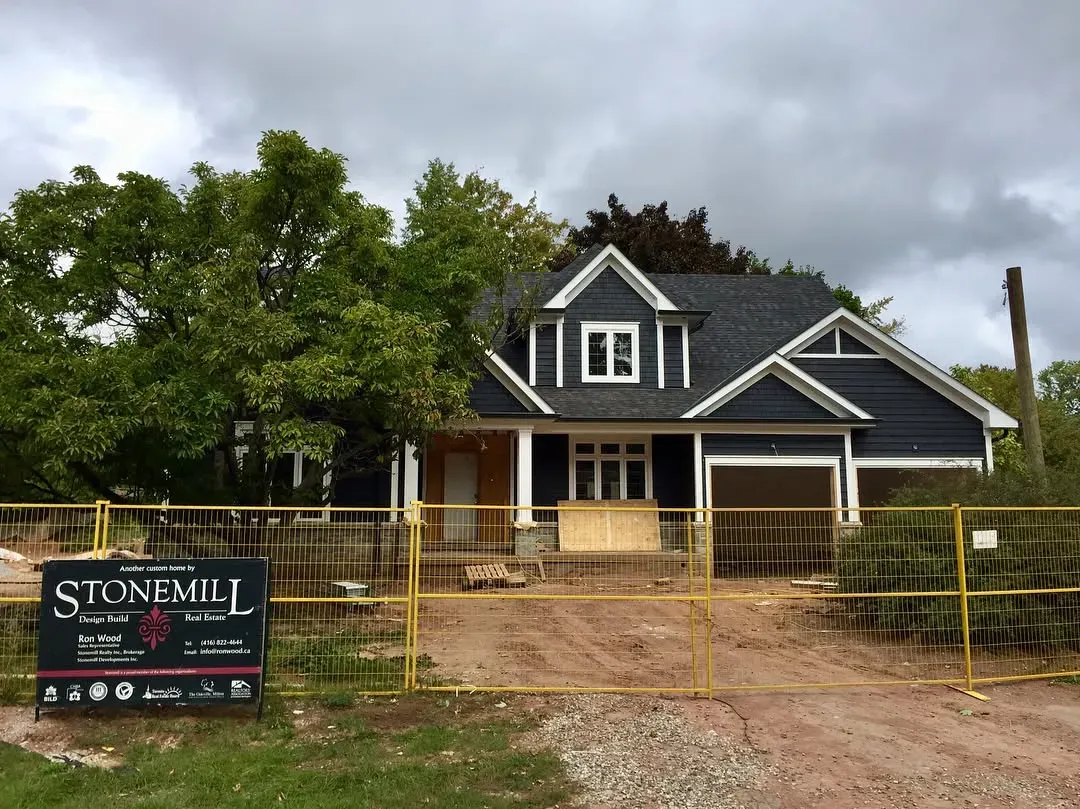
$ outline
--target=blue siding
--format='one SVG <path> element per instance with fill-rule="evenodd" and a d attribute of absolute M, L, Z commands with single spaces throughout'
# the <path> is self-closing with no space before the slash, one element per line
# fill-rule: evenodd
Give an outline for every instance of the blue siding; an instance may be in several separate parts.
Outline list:
<path fill-rule="evenodd" d="M 830 331 L 804 349 L 799 353 L 816 354 L 836 354 L 836 348 L 835 329 Z"/>
<path fill-rule="evenodd" d="M 641 385 L 656 388 L 658 383 L 657 366 L 655 310 L 613 270 L 608 267 L 570 303 L 565 313 L 564 334 L 564 387 L 614 387 L 613 383 L 581 383 L 581 326 L 582 322 L 630 322 L 638 324 L 638 347 L 639 377 Z"/>
<path fill-rule="evenodd" d="M 484 369 L 481 376 L 474 384 L 469 395 L 470 407 L 479 415 L 523 414 L 531 412 L 486 369 Z"/>
<path fill-rule="evenodd" d="M 664 363 L 665 387 L 682 387 L 685 382 L 683 375 L 683 331 L 681 326 L 664 326 Z"/>
<path fill-rule="evenodd" d="M 846 465 L 844 455 L 844 435 L 779 435 L 757 434 L 707 434 L 702 437 L 703 454 L 722 456 L 805 456 L 837 457 L 840 463 L 841 504 L 847 505 Z M 708 470 L 706 470 L 706 485 L 708 485 Z"/>
<path fill-rule="evenodd" d="M 518 335 L 511 341 L 506 342 L 498 348 L 497 352 L 520 377 L 526 380 L 528 379 L 528 342 L 527 331 L 525 335 Z"/>
<path fill-rule="evenodd" d="M 554 507 L 558 500 L 569 500 L 569 440 L 567 435 L 541 434 L 533 436 L 533 505 L 539 507 Z"/>
<path fill-rule="evenodd" d="M 842 329 L 840 331 L 840 339 L 841 353 L 846 354 L 853 354 L 876 355 L 877 352 L 853 336 Z"/>
<path fill-rule="evenodd" d="M 556 365 L 555 361 L 556 341 L 556 326 L 552 324 L 537 325 L 536 332 L 536 386 L 556 386 Z"/>
<path fill-rule="evenodd" d="M 876 427 L 853 431 L 853 454 L 858 457 L 902 457 L 925 456 L 952 457 L 984 457 L 985 447 L 982 422 L 889 361 L 814 359 L 794 359 L 795 364 L 881 421 Z"/>
<path fill-rule="evenodd" d="M 832 419 L 836 416 L 772 374 L 766 376 L 710 414 L 708 418 L 739 419 L 782 419 L 794 421 L 805 420 Z"/>
<path fill-rule="evenodd" d="M 656 434 L 652 436 L 651 455 L 653 482 L 653 494 L 660 508 L 694 508 L 694 473 L 693 436 L 686 435 Z"/>

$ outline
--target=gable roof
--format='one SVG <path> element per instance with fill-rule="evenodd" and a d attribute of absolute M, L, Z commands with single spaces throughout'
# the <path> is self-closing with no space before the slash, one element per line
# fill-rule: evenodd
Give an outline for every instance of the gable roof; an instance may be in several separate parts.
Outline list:
<path fill-rule="evenodd" d="M 631 263 L 614 244 L 609 244 L 597 252 L 589 261 L 579 268 L 567 279 L 560 279 L 562 284 L 555 293 L 547 299 L 541 308 L 548 309 L 563 309 L 597 277 L 609 267 L 619 275 L 647 302 L 657 311 L 669 311 L 679 309 L 648 276 Z M 570 266 L 579 263 L 581 256 Z"/>
<path fill-rule="evenodd" d="M 841 308 L 828 315 L 815 325 L 786 342 L 777 352 L 785 357 L 792 357 L 820 338 L 823 333 L 840 325 L 861 343 L 892 362 L 963 409 L 982 420 L 985 427 L 993 429 L 1016 429 L 1019 425 L 1017 420 L 1001 409 L 892 337 L 869 324 L 849 311 Z"/>
<path fill-rule="evenodd" d="M 757 363 L 723 385 L 682 414 L 683 419 L 708 415 L 765 377 L 770 376 L 778 378 L 838 418 L 873 421 L 872 416 L 847 399 L 812 377 L 780 355 L 774 353 Z"/>

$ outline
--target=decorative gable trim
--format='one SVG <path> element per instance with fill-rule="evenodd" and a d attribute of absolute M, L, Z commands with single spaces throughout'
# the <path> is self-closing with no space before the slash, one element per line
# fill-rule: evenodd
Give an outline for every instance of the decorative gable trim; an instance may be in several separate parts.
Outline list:
<path fill-rule="evenodd" d="M 778 354 L 774 354 L 767 357 L 718 389 L 683 414 L 681 418 L 692 418 L 706 416 L 733 399 L 767 375 L 773 375 L 839 418 L 854 418 L 862 420 L 873 420 L 873 416 L 806 373 Z"/>
<path fill-rule="evenodd" d="M 669 299 L 636 267 L 613 244 L 609 244 L 593 259 L 543 305 L 543 309 L 564 309 L 605 270 L 609 267 L 621 277 L 648 303 L 656 310 L 676 311 L 680 308 Z"/>
<path fill-rule="evenodd" d="M 801 359 L 884 359 L 884 357 L 843 329 L 837 327 L 821 334 L 818 338 L 803 346 L 794 357 Z"/>
<path fill-rule="evenodd" d="M 493 351 L 488 350 L 485 366 L 504 386 L 515 397 L 530 411 L 553 415 L 554 411 L 509 365 L 506 361 Z"/>
<path fill-rule="evenodd" d="M 895 339 L 869 324 L 847 309 L 840 308 L 778 349 L 777 353 L 785 357 L 794 357 L 828 331 L 840 327 L 878 354 L 843 355 L 844 359 L 884 357 L 952 402 L 981 420 L 985 428 L 993 429 L 1016 429 L 1019 425 L 1017 420 L 991 402 L 954 379 L 945 372 Z"/>

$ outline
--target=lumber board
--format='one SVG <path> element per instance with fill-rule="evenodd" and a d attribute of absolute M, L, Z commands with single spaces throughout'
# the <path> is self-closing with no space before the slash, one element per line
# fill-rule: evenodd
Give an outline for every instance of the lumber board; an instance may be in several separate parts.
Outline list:
<path fill-rule="evenodd" d="M 659 552 L 661 548 L 659 514 L 656 500 L 596 501 L 597 510 L 567 510 L 559 512 L 559 551 L 590 551 L 611 552 L 638 551 Z M 586 504 L 581 501 L 559 501 L 559 507 L 581 507 Z"/>

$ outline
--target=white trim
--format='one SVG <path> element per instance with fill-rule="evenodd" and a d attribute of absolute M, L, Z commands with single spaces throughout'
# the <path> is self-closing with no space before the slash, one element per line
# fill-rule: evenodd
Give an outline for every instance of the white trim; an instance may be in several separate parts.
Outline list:
<path fill-rule="evenodd" d="M 709 480 L 707 490 L 708 494 L 707 507 L 712 509 L 712 480 L 711 467 L 716 466 L 747 466 L 751 467 L 772 466 L 803 467 L 824 467 L 833 469 L 834 508 L 843 509 L 841 499 L 840 458 L 825 456 L 771 456 L 767 455 L 755 456 L 717 456 L 712 455 L 704 457 Z"/>
<path fill-rule="evenodd" d="M 786 425 L 769 422 L 727 422 L 705 425 L 698 423 L 691 425 L 683 421 L 648 422 L 568 420 L 541 420 L 524 417 L 519 419 L 479 419 L 468 421 L 455 421 L 448 424 L 446 429 L 463 431 L 478 430 L 515 430 L 525 426 L 531 426 L 535 434 L 571 434 L 583 432 L 620 435 L 687 434 L 697 429 L 708 434 L 756 434 L 760 433 L 782 435 L 842 435 L 849 429 L 849 425 L 821 424 Z"/>
<path fill-rule="evenodd" d="M 529 328 L 528 347 L 528 384 L 532 387 L 536 385 L 536 352 L 537 324 L 534 319 L 530 324 Z"/>
<path fill-rule="evenodd" d="M 683 375 L 683 388 L 691 388 L 690 373 L 689 331 L 688 323 L 682 323 Z"/>
<path fill-rule="evenodd" d="M 398 497 L 399 489 L 398 485 L 399 473 L 399 461 L 398 454 L 396 451 L 391 462 L 391 476 L 390 499 L 389 507 L 393 509 L 401 508 Z"/>
<path fill-rule="evenodd" d="M 627 462 L 643 460 L 645 464 L 645 500 L 651 499 L 653 494 L 652 442 L 650 436 L 623 435 L 606 435 L 575 433 L 568 434 L 570 465 L 569 500 L 577 500 L 576 491 L 576 470 L 578 460 L 593 460 L 594 472 L 595 500 L 599 500 L 601 479 L 600 466 L 603 461 L 617 461 L 620 465 L 620 499 L 627 499 Z M 600 444 L 620 444 L 620 452 L 616 454 L 602 455 L 600 451 Z M 631 443 L 644 444 L 644 454 L 629 454 L 626 450 L 626 445 Z M 577 443 L 588 443 L 593 445 L 594 453 L 580 454 L 575 451 Z"/>
<path fill-rule="evenodd" d="M 617 273 L 645 300 L 656 310 L 678 310 L 679 308 L 669 299 L 637 268 L 612 244 L 608 244 L 603 250 L 545 303 L 542 308 L 547 309 L 564 309 L 572 301 L 598 276 L 609 267 Z"/>
<path fill-rule="evenodd" d="M 704 495 L 704 474 L 702 436 L 702 432 L 695 432 L 693 435 L 693 455 L 695 471 L 694 480 L 695 508 L 700 509 L 705 508 Z M 701 520 L 704 517 L 699 513 L 695 519 Z"/>
<path fill-rule="evenodd" d="M 848 360 L 857 360 L 861 359 L 876 360 L 886 360 L 887 358 L 879 354 L 815 354 L 801 353 L 792 356 L 796 359 L 822 359 L 835 360 L 839 359 Z"/>
<path fill-rule="evenodd" d="M 767 357 L 699 402 L 684 414 L 681 418 L 692 418 L 709 414 L 770 374 L 782 380 L 833 414 L 842 418 L 855 418 L 872 421 L 873 416 L 817 380 L 777 353 Z"/>
<path fill-rule="evenodd" d="M 538 410 L 542 413 L 551 415 L 555 412 L 499 355 L 488 349 L 485 366 L 507 389 L 516 398 L 530 410 Z"/>
<path fill-rule="evenodd" d="M 560 315 L 556 321 L 556 388 L 563 388 L 563 349 L 564 316 Z"/>
<path fill-rule="evenodd" d="M 854 466 L 858 469 L 864 468 L 871 469 L 906 469 L 957 468 L 974 468 L 981 469 L 983 465 L 983 458 L 921 457 L 909 457 L 907 458 L 854 458 Z"/>
<path fill-rule="evenodd" d="M 664 326 L 658 317 L 656 321 L 657 345 L 657 364 L 658 388 L 662 390 L 665 386 L 665 367 L 664 344 Z"/>
<path fill-rule="evenodd" d="M 987 474 L 991 474 L 994 470 L 993 446 L 991 429 L 985 427 L 984 431 L 985 445 L 985 470 Z"/>
<path fill-rule="evenodd" d="M 847 500 L 846 505 L 848 509 L 844 520 L 849 523 L 857 523 L 861 521 L 858 510 L 860 504 L 857 469 L 854 463 L 853 450 L 853 442 L 850 429 L 844 436 L 845 469 Z"/>
<path fill-rule="evenodd" d="M 840 356 L 841 352 L 841 341 L 840 328 L 834 329 L 835 347 L 835 354 Z"/>
<path fill-rule="evenodd" d="M 516 491 L 519 508 L 517 510 L 517 521 L 522 522 L 532 522 L 532 501 L 533 497 L 532 484 L 532 439 L 533 431 L 529 428 L 519 428 L 517 432 L 517 467 L 516 471 L 517 485 Z"/>
<path fill-rule="evenodd" d="M 895 339 L 867 323 L 846 309 L 839 308 L 780 348 L 777 353 L 787 357 L 793 356 L 822 336 L 828 328 L 837 328 L 841 323 L 860 340 L 968 412 L 981 419 L 985 427 L 995 429 L 1015 429 L 1019 426 L 1017 420 L 980 395 L 958 382 L 942 370 Z"/>
<path fill-rule="evenodd" d="M 635 384 L 640 382 L 641 358 L 639 324 L 635 322 L 585 322 L 580 323 L 581 363 L 581 383 L 614 383 Z M 602 376 L 589 374 L 588 336 L 595 333 L 606 333 L 609 337 L 607 355 L 607 373 Z M 614 351 L 614 337 L 615 333 L 629 333 L 631 337 L 631 356 L 632 374 L 628 376 L 615 376 L 614 371 L 615 356 Z"/>
<path fill-rule="evenodd" d="M 420 500 L 419 481 L 419 462 L 416 456 L 416 447 L 407 441 L 405 445 L 403 461 L 404 469 L 404 506 L 411 508 L 413 500 Z"/>

